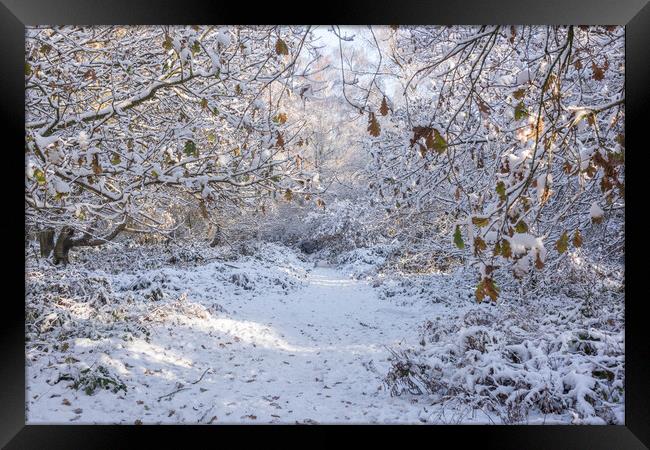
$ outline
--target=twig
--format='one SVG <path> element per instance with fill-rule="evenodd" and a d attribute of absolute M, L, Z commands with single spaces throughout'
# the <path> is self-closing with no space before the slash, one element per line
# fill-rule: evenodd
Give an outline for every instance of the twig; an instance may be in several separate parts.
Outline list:
<path fill-rule="evenodd" d="M 180 388 L 168 394 L 162 395 L 164 396 L 159 397 L 157 401 L 160 402 L 163 398 L 168 397 L 169 397 L 169 400 L 177 393 L 182 391 L 190 389 L 189 387 L 183 387 L 185 388 Z"/>
<path fill-rule="evenodd" d="M 203 422 L 203 421 L 206 417 L 209 412 L 214 409 L 214 405 L 211 406 L 211 407 L 207 409 L 199 419 L 198 421 L 199 423 Z"/>
<path fill-rule="evenodd" d="M 193 382 L 190 383 L 192 384 L 196 384 L 202 380 L 207 372 L 212 368 L 208 367 L 203 373 L 199 379 Z"/>

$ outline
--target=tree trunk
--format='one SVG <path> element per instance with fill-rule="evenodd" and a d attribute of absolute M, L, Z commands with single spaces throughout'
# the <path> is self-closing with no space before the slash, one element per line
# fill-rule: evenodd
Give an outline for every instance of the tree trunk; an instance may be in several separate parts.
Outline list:
<path fill-rule="evenodd" d="M 215 232 L 212 240 L 210 244 L 211 247 L 215 247 L 221 243 L 221 230 L 219 226 L 217 226 L 217 228 Z"/>
<path fill-rule="evenodd" d="M 55 246 L 54 241 L 54 237 L 55 233 L 53 228 L 48 228 L 39 232 L 40 251 L 41 257 L 48 258 Z"/>
<path fill-rule="evenodd" d="M 72 237 L 73 231 L 70 227 L 64 227 L 61 231 L 57 239 L 54 249 L 53 262 L 57 265 L 62 262 L 66 266 L 69 262 L 69 252 L 73 245 Z"/>
<path fill-rule="evenodd" d="M 75 239 L 71 239 L 74 231 L 71 227 L 63 227 L 57 239 L 54 249 L 53 260 L 54 264 L 58 264 L 62 261 L 66 266 L 69 262 L 69 252 L 72 247 L 95 246 L 99 246 L 114 239 L 120 232 L 124 230 L 126 226 L 126 222 L 123 222 L 115 227 L 110 233 L 103 237 L 99 238 L 92 238 L 90 234 L 87 231 L 81 238 Z"/>

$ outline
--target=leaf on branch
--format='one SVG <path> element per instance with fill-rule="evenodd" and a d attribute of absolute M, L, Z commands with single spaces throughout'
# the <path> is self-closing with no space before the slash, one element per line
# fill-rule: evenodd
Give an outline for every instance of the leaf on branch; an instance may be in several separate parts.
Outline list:
<path fill-rule="evenodd" d="M 173 48 L 172 43 L 171 37 L 168 35 L 166 35 L 162 43 L 162 45 L 163 49 L 167 50 L 171 50 Z"/>
<path fill-rule="evenodd" d="M 431 130 L 426 136 L 425 140 L 425 144 L 427 149 L 433 149 L 433 148 L 435 144 L 433 136 L 433 132 Z"/>
<path fill-rule="evenodd" d="M 113 165 L 117 165 L 120 164 L 121 160 L 120 155 L 116 152 L 114 152 L 112 156 L 110 161 Z"/>
<path fill-rule="evenodd" d="M 507 198 L 506 191 L 505 183 L 503 181 L 499 181 L 496 186 L 496 191 L 499 197 L 500 201 L 505 202 Z"/>
<path fill-rule="evenodd" d="M 539 253 L 536 254 L 535 263 L 535 268 L 538 270 L 542 270 L 544 267 L 544 262 L 541 260 L 540 255 Z"/>
<path fill-rule="evenodd" d="M 618 133 L 615 139 L 618 144 L 622 147 L 625 147 L 625 135 L 622 133 Z"/>
<path fill-rule="evenodd" d="M 501 253 L 503 257 L 507 259 L 512 257 L 512 252 L 510 242 L 506 239 L 502 239 L 501 244 Z"/>
<path fill-rule="evenodd" d="M 594 62 L 592 62 L 592 67 L 591 65 L 592 73 L 592 78 L 597 81 L 600 81 L 604 79 L 605 69 L 605 67 L 600 67 Z"/>
<path fill-rule="evenodd" d="M 291 201 L 293 197 L 293 193 L 291 189 L 287 188 L 284 194 L 284 199 L 288 201 Z"/>
<path fill-rule="evenodd" d="M 97 79 L 95 70 L 93 69 L 89 69 L 84 73 L 83 78 L 87 80 L 92 79 L 93 81 Z"/>
<path fill-rule="evenodd" d="M 513 93 L 513 97 L 518 100 L 520 100 L 524 97 L 526 90 L 523 88 L 522 88 L 515 90 Z"/>
<path fill-rule="evenodd" d="M 477 102 L 478 103 L 478 107 L 480 112 L 486 115 L 489 114 L 490 110 L 490 107 L 484 102 L 479 98 Z"/>
<path fill-rule="evenodd" d="M 554 83 L 556 83 L 558 79 L 556 74 L 552 73 L 547 77 L 545 84 L 543 86 L 542 90 L 544 91 L 548 91 Z"/>
<path fill-rule="evenodd" d="M 523 102 L 519 102 L 516 106 L 515 108 L 514 115 L 515 120 L 520 120 L 526 117 L 528 114 L 527 110 Z"/>
<path fill-rule="evenodd" d="M 575 247 L 581 247 L 583 242 L 581 234 L 579 230 L 576 230 L 574 234 L 572 242 Z"/>
<path fill-rule="evenodd" d="M 437 129 L 433 129 L 434 134 L 434 138 L 433 149 L 439 154 L 444 152 L 447 148 L 447 144 L 446 140 L 445 140 Z"/>
<path fill-rule="evenodd" d="M 278 124 L 282 124 L 286 123 L 287 119 L 287 114 L 285 113 L 279 113 L 273 117 L 272 120 L 274 123 Z"/>
<path fill-rule="evenodd" d="M 481 280 L 478 285 L 475 293 L 478 303 L 481 303 L 487 295 L 493 302 L 496 302 L 499 294 L 499 290 L 495 283 L 493 279 L 486 277 Z"/>
<path fill-rule="evenodd" d="M 371 112 L 369 115 L 369 124 L 367 129 L 370 135 L 376 137 L 380 136 L 380 126 L 376 118 L 374 113 Z"/>
<path fill-rule="evenodd" d="M 488 225 L 489 223 L 489 218 L 477 217 L 472 217 L 472 219 L 471 219 L 473 224 L 479 227 L 483 227 Z"/>
<path fill-rule="evenodd" d="M 474 253 L 476 257 L 480 253 L 487 248 L 487 246 L 484 240 L 480 237 L 476 237 L 474 240 Z"/>
<path fill-rule="evenodd" d="M 318 198 L 316 201 L 317 206 L 324 209 L 325 207 L 325 203 L 322 199 Z"/>
<path fill-rule="evenodd" d="M 557 251 L 561 254 L 565 252 L 568 248 L 568 235 L 566 231 L 565 230 L 559 239 L 556 243 L 556 247 Z"/>
<path fill-rule="evenodd" d="M 501 245 L 500 241 L 497 241 L 493 250 L 493 255 L 496 256 L 501 254 Z"/>
<path fill-rule="evenodd" d="M 34 177 L 37 182 L 39 185 L 43 185 L 46 183 L 46 179 L 45 174 L 42 170 L 38 168 L 34 170 Z"/>
<path fill-rule="evenodd" d="M 30 63 L 29 62 L 25 62 L 25 76 L 30 76 L 32 73 L 32 67 Z"/>
<path fill-rule="evenodd" d="M 388 114 L 389 110 L 386 99 L 386 98 L 384 95 L 379 111 L 382 116 L 386 116 Z"/>
<path fill-rule="evenodd" d="M 191 140 L 187 140 L 185 143 L 184 148 L 184 153 L 188 156 L 193 156 L 198 157 L 198 150 L 195 143 Z"/>
<path fill-rule="evenodd" d="M 519 220 L 515 226 L 515 231 L 518 233 L 526 233 L 528 230 L 529 229 L 527 224 L 522 220 Z"/>
<path fill-rule="evenodd" d="M 464 243 L 460 229 L 460 228 L 457 224 L 453 237 L 453 241 L 456 246 L 460 249 L 464 249 Z"/>
<path fill-rule="evenodd" d="M 102 171 L 102 169 L 99 162 L 99 156 L 96 152 L 93 156 L 92 163 L 92 169 L 94 174 L 100 174 Z"/>
<path fill-rule="evenodd" d="M 284 148 L 285 142 L 281 133 L 278 130 L 277 134 L 276 147 L 283 148 Z"/>
<path fill-rule="evenodd" d="M 287 55 L 289 54 L 288 47 L 285 41 L 280 38 L 278 38 L 275 45 L 275 50 L 276 54 L 281 55 Z"/>

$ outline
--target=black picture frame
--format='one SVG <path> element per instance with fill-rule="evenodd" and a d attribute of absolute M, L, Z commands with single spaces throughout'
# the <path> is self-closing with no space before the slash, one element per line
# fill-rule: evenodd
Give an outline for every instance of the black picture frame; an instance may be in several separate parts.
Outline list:
<path fill-rule="evenodd" d="M 188 446 L 198 438 L 209 437 L 215 445 L 222 445 L 224 436 L 247 440 L 252 429 L 245 426 L 174 426 L 73 426 L 25 425 L 25 401 L 24 302 L 24 248 L 19 238 L 24 231 L 24 206 L 23 202 L 24 162 L 19 150 L 24 144 L 24 30 L 27 25 L 41 25 L 245 23 L 432 24 L 562 24 L 625 25 L 626 29 L 626 178 L 626 327 L 625 426 L 438 426 L 430 427 L 398 426 L 354 427 L 340 426 L 272 426 L 254 427 L 265 439 L 280 438 L 278 431 L 318 435 L 301 437 L 302 446 L 310 439 L 337 444 L 341 442 L 340 432 L 360 431 L 369 442 L 399 439 L 399 444 L 407 444 L 415 433 L 426 439 L 427 445 L 438 445 L 446 437 L 462 443 L 470 441 L 482 448 L 517 448 L 636 449 L 650 446 L 650 402 L 648 358 L 647 317 L 642 313 L 646 298 L 642 276 L 645 249 L 642 238 L 649 235 L 642 220 L 644 199 L 643 157 L 647 152 L 648 110 L 650 106 L 650 5 L 647 0 L 523 0 L 439 2 L 405 1 L 326 2 L 319 6 L 302 2 L 292 6 L 286 2 L 268 2 L 265 6 L 232 2 L 208 6 L 195 0 L 172 1 L 82 0 L 0 0 L 0 120 L 7 128 L 0 141 L 2 168 L 2 219 L 0 223 L 0 248 L 9 253 L 2 259 L 8 263 L 3 271 L 3 294 L 1 334 L 0 395 L 0 444 L 5 448 L 125 448 L 137 445 L 134 436 L 169 443 L 180 437 Z"/>

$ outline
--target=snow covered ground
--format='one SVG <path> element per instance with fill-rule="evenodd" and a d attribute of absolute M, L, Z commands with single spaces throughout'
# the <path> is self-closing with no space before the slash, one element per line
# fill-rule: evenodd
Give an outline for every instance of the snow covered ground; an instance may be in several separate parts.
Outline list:
<path fill-rule="evenodd" d="M 132 279 L 172 278 L 175 286 L 187 283 L 178 293 L 178 299 L 149 312 L 149 321 L 153 322 L 149 342 L 139 338 L 132 340 L 75 338 L 70 344 L 67 358 L 82 360 L 89 366 L 103 365 L 115 373 L 128 388 L 115 394 L 109 390 L 99 390 L 91 396 L 69 389 L 63 381 L 51 386 L 39 375 L 49 370 L 41 365 L 53 363 L 52 369 L 58 372 L 61 367 L 45 355 L 29 368 L 29 423 L 105 423 L 141 421 L 145 423 L 272 422 L 357 422 L 414 420 L 415 409 L 380 390 L 382 376 L 388 369 L 386 346 L 396 345 L 422 318 L 419 309 L 386 305 L 367 282 L 352 279 L 337 270 L 294 261 L 298 267 L 267 267 L 267 272 L 295 278 L 301 285 L 291 292 L 237 285 L 228 296 L 223 294 L 223 280 L 217 274 L 224 268 L 219 262 L 184 270 L 164 269 L 119 278 L 124 285 L 133 285 Z M 256 274 L 241 269 L 242 279 L 250 280 L 261 273 L 260 266 Z"/>
<path fill-rule="evenodd" d="M 228 259 L 219 255 L 189 264 L 157 264 L 150 268 L 128 268 L 128 253 L 116 252 L 113 267 L 103 267 L 90 256 L 64 270 L 52 270 L 48 263 L 31 261 L 28 271 L 27 423 L 108 424 L 213 423 L 501 423 L 500 419 L 488 409 L 426 395 L 398 391 L 399 355 L 423 356 L 418 352 L 441 345 L 428 360 L 435 360 L 452 345 L 443 336 L 468 337 L 495 306 L 474 304 L 471 284 L 446 273 L 430 276 L 425 284 L 386 279 L 378 275 L 357 279 L 352 276 L 357 266 L 328 267 L 281 246 L 266 244 L 256 247 L 249 256 Z M 521 420 L 530 423 L 572 422 L 572 415 L 566 414 L 534 414 Z M 589 379 L 572 371 L 578 389 L 590 389 Z M 519 353 L 539 352 L 530 341 Z M 432 323 L 438 323 L 438 335 L 431 340 Z M 618 406 L 615 421 L 622 422 L 622 404 Z M 438 295 L 422 295 L 427 284 Z M 449 328 L 465 320 L 467 327 Z M 368 256 L 359 263 L 367 269 Z M 393 383 L 386 383 L 390 372 Z M 607 340 L 601 332 L 599 341 Z"/>

